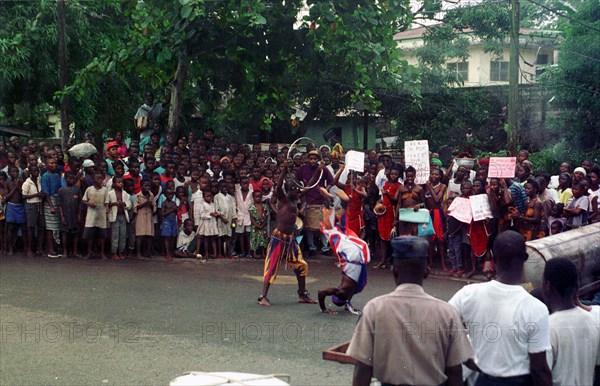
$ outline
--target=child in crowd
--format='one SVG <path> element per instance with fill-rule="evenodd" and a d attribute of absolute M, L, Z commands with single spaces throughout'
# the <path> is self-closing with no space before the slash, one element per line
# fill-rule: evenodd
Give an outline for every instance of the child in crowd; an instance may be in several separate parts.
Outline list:
<path fill-rule="evenodd" d="M 34 235 L 37 241 L 36 254 L 41 254 L 41 237 L 44 233 L 43 208 L 43 201 L 44 195 L 42 190 L 40 178 L 39 179 L 40 172 L 39 167 L 37 165 L 31 165 L 28 169 L 29 178 L 26 179 L 22 186 L 22 196 L 26 201 L 25 205 L 27 221 L 27 241 L 28 247 L 27 252 L 28 258 L 34 255 Z"/>
<path fill-rule="evenodd" d="M 544 215 L 542 204 L 538 198 L 539 184 L 535 179 L 528 179 L 524 186 L 526 194 L 529 198 L 525 214 L 513 215 L 513 218 L 519 221 L 518 224 L 520 231 L 527 241 L 535 240 L 539 238 L 545 237 L 545 232 L 542 228 L 542 219 Z"/>
<path fill-rule="evenodd" d="M 196 244 L 196 232 L 194 232 L 194 227 L 193 223 L 191 219 L 187 219 L 183 221 L 183 225 L 178 235 L 177 240 L 176 249 L 174 252 L 174 257 L 185 258 L 195 258 L 198 256 L 195 254 Z"/>
<path fill-rule="evenodd" d="M 573 183 L 572 190 L 573 197 L 565 207 L 563 211 L 563 216 L 567 218 L 566 227 L 568 229 L 578 228 L 587 224 L 587 218 L 589 207 L 589 200 L 585 193 L 584 187 L 580 181 L 578 181 Z"/>
<path fill-rule="evenodd" d="M 218 183 L 219 189 L 219 193 L 214 197 L 216 211 L 220 213 L 220 217 L 217 219 L 218 237 L 218 257 L 231 257 L 230 241 L 232 234 L 232 223 L 236 215 L 236 206 L 235 197 L 227 193 L 227 182 L 222 180 Z"/>
<path fill-rule="evenodd" d="M 203 199 L 200 203 L 200 222 L 198 225 L 197 233 L 199 240 L 196 247 L 196 254 L 200 254 L 200 241 L 203 241 L 204 245 L 204 252 L 207 258 L 217 258 L 217 244 L 216 237 L 218 236 L 217 221 L 221 214 L 216 210 L 211 191 L 207 190 L 203 192 Z M 211 247 L 209 252 L 209 246 Z"/>
<path fill-rule="evenodd" d="M 600 222 L 600 168 L 596 167 L 592 167 L 588 175 L 590 182 L 589 194 L 590 206 L 588 220 L 591 223 L 595 223 Z"/>
<path fill-rule="evenodd" d="M 71 171 L 65 173 L 66 186 L 60 188 L 58 194 L 58 208 L 61 220 L 61 230 L 64 253 L 66 257 L 72 256 L 81 257 L 77 250 L 79 242 L 80 222 L 80 210 L 82 197 L 80 188 L 76 184 L 76 175 Z M 69 253 L 69 242 L 71 240 L 72 254 Z"/>
<path fill-rule="evenodd" d="M 154 226 L 152 221 L 153 215 L 156 211 L 156 203 L 154 199 L 154 196 L 150 190 L 151 186 L 150 181 L 144 179 L 141 184 L 141 190 L 140 194 L 136 195 L 134 202 L 133 211 L 136 216 L 135 232 L 136 240 L 137 259 L 142 259 L 142 256 L 146 257 L 150 257 L 151 246 L 154 233 Z M 142 242 L 145 244 L 145 253 L 142 254 Z"/>
<path fill-rule="evenodd" d="M 389 251 L 390 241 L 392 237 L 392 232 L 395 227 L 397 198 L 397 193 L 402 185 L 398 180 L 402 172 L 402 166 L 395 164 L 390 167 L 388 178 L 384 183 L 382 189 L 381 202 L 376 205 L 374 209 L 375 213 L 378 217 L 378 225 L 380 240 L 380 260 L 379 264 L 375 265 L 375 268 L 386 268 Z"/>
<path fill-rule="evenodd" d="M 130 178 L 131 179 L 124 179 L 124 185 L 123 190 L 129 194 L 129 202 L 130 204 L 127 213 L 129 218 L 129 222 L 127 224 L 127 255 L 133 256 L 135 252 L 135 215 L 133 211 L 133 207 L 136 195 L 138 195 L 134 193 L 134 180 Z"/>
<path fill-rule="evenodd" d="M 473 276 L 477 273 L 477 259 L 482 257 L 486 261 L 491 261 L 488 257 L 489 253 L 488 242 L 488 238 L 490 234 L 489 225 L 489 221 L 486 219 L 477 221 L 473 220 L 469 225 L 468 230 L 468 235 L 471 247 L 471 271 L 465 276 L 469 278 Z M 473 195 L 485 195 L 486 199 L 490 200 L 486 192 L 486 186 L 487 184 L 485 179 L 478 179 L 473 182 L 472 187 Z M 492 278 L 492 273 L 490 268 L 487 273 L 488 280 Z"/>
<path fill-rule="evenodd" d="M 177 211 L 178 210 L 177 205 L 174 200 L 174 191 L 169 187 L 164 194 L 165 198 L 161 205 L 161 215 L 160 217 L 162 221 L 161 230 L 161 235 L 164 240 L 165 258 L 169 261 L 173 259 L 171 255 L 175 246 L 175 240 L 178 234 Z"/>
<path fill-rule="evenodd" d="M 111 229 L 111 251 L 113 260 L 120 260 L 125 259 L 125 252 L 127 232 L 127 225 L 129 221 L 129 214 L 128 212 L 131 207 L 130 198 L 129 194 L 123 190 L 123 177 L 115 174 L 112 181 L 113 189 L 108 192 L 105 203 L 106 205 L 106 210 Z"/>
<path fill-rule="evenodd" d="M 190 206 L 187 194 L 184 186 L 178 186 L 175 190 L 175 197 L 176 195 L 175 201 L 177 208 L 177 216 L 178 228 L 181 228 L 183 226 L 183 222 L 191 216 L 189 216 L 190 210 Z"/>
<path fill-rule="evenodd" d="M 429 265 L 433 266 L 434 256 L 438 256 L 441 264 L 440 265 L 444 272 L 448 271 L 445 261 L 446 259 L 446 247 L 444 242 L 445 224 L 445 217 L 443 209 L 443 200 L 446 190 L 446 185 L 441 183 L 442 171 L 436 167 L 431 169 L 429 181 L 425 185 L 425 207 L 429 210 L 433 228 L 435 233 L 431 236 L 429 254 Z"/>
<path fill-rule="evenodd" d="M 462 231 L 464 224 L 452 216 L 448 215 L 447 218 L 447 230 L 443 237 L 447 239 L 448 251 L 448 257 L 451 264 L 451 268 L 447 273 L 456 277 L 462 277 L 464 271 L 462 261 Z M 452 201 L 453 197 L 449 200 Z"/>
<path fill-rule="evenodd" d="M 249 177 L 244 176 L 240 178 L 240 183 L 236 187 L 235 195 L 237 212 L 236 219 L 236 230 L 239 250 L 241 257 L 250 258 L 250 242 L 251 222 L 249 210 L 253 202 L 252 193 L 250 186 Z"/>
<path fill-rule="evenodd" d="M 108 190 L 102 185 L 105 177 L 104 172 L 98 171 L 94 173 L 94 185 L 90 187 L 86 190 L 82 199 L 82 203 L 87 207 L 87 212 L 85 222 L 85 227 L 83 233 L 83 239 L 87 241 L 87 253 L 84 258 L 87 259 L 91 257 L 92 251 L 92 244 L 94 240 L 97 240 L 100 252 L 100 255 L 103 260 L 107 259 L 104 250 L 104 246 L 107 235 L 107 226 L 108 228 L 105 206 Z"/>
<path fill-rule="evenodd" d="M 22 186 L 23 182 L 19 178 L 19 168 L 13 165 L 8 167 L 8 173 L 10 178 L 7 182 L 8 193 L 5 198 L 5 201 L 7 205 L 6 214 L 7 237 L 8 255 L 13 255 L 14 249 L 19 232 L 19 231 L 23 231 L 23 228 L 26 223 L 26 219 L 25 206 L 22 201 Z"/>
<path fill-rule="evenodd" d="M 266 250 L 269 240 L 268 224 L 270 216 L 269 206 L 262 202 L 262 192 L 259 190 L 255 190 L 252 194 L 254 202 L 249 209 L 250 219 L 251 217 L 250 249 L 252 251 L 254 259 L 264 259 Z"/>

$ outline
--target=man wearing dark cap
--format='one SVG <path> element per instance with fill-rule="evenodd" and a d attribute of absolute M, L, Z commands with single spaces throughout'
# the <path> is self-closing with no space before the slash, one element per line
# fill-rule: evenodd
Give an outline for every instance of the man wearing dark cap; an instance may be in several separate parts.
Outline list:
<path fill-rule="evenodd" d="M 548 310 L 544 304 L 532 296 L 521 286 L 524 263 L 527 259 L 525 240 L 519 233 L 512 231 L 505 231 L 498 236 L 493 245 L 493 252 L 496 259 L 497 279 L 489 282 L 469 285 L 464 287 L 455 294 L 449 302 L 457 310 L 468 330 L 475 354 L 475 365 L 468 366 L 479 372 L 475 386 L 492 385 L 552 385 L 552 376 L 546 360 L 546 351 L 550 349 Z"/>
<path fill-rule="evenodd" d="M 359 361 L 355 367 L 353 385 L 369 385 L 373 376 L 385 385 L 389 384 L 400 385 L 462 385 L 462 363 L 473 357 L 473 352 L 466 335 L 466 331 L 456 311 L 448 304 L 425 293 L 422 285 L 427 267 L 428 241 L 414 236 L 403 236 L 392 239 L 392 247 L 393 273 L 397 289 L 393 292 L 373 299 L 366 304 L 346 353 Z"/>

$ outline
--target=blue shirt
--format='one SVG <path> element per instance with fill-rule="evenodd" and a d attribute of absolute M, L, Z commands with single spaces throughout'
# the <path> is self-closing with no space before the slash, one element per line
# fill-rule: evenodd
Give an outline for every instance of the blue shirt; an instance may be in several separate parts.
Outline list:
<path fill-rule="evenodd" d="M 55 172 L 55 173 L 46 172 L 41 176 L 41 181 L 42 191 L 48 196 L 57 195 L 61 186 L 61 177 L 59 173 Z"/>
<path fill-rule="evenodd" d="M 512 197 L 514 206 L 518 209 L 521 214 L 525 214 L 527 207 L 527 203 L 529 199 L 525 193 L 524 189 L 519 183 L 513 182 L 509 189 L 511 192 Z"/>

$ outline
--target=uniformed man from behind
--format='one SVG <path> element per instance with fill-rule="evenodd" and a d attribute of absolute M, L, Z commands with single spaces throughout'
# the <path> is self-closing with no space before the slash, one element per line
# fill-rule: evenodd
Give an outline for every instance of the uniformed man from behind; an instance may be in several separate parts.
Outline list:
<path fill-rule="evenodd" d="M 384 385 L 462 385 L 462 363 L 473 357 L 473 351 L 466 334 L 466 330 L 454 308 L 447 303 L 425 293 L 422 285 L 427 266 L 428 242 L 421 238 L 413 236 L 402 236 L 392 239 L 393 276 L 397 287 L 393 292 L 373 299 L 367 303 L 355 330 L 347 353 L 358 361 L 355 367 L 353 385 L 369 385 L 372 377 L 377 378 Z"/>

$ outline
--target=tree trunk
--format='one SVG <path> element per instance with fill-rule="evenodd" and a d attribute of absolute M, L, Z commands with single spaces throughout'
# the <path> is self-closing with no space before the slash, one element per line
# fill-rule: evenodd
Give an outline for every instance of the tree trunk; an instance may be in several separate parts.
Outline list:
<path fill-rule="evenodd" d="M 182 49 L 179 56 L 177 68 L 174 79 L 173 78 L 171 89 L 171 95 L 168 122 L 168 131 L 178 137 L 180 136 L 182 131 L 181 118 L 183 103 L 182 93 L 187 77 L 190 64 L 186 49 Z"/>
<path fill-rule="evenodd" d="M 510 51 L 509 74 L 509 95 L 508 118 L 508 149 L 512 156 L 516 156 L 518 149 L 519 112 L 520 105 L 519 100 L 519 30 L 520 32 L 519 0 L 511 0 L 511 42 Z"/>
<path fill-rule="evenodd" d="M 58 46 L 59 81 L 59 87 L 61 91 L 64 91 L 68 81 L 68 56 L 67 37 L 65 11 L 65 0 L 57 0 L 57 24 Z M 69 135 L 69 126 L 70 124 L 68 114 L 70 96 L 62 95 L 61 100 L 60 113 L 60 117 L 62 136 L 62 146 L 65 150 Z"/>

